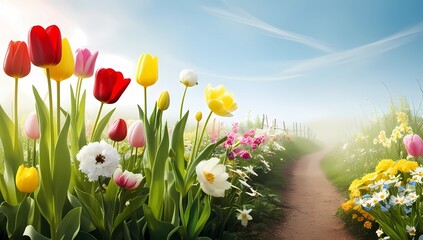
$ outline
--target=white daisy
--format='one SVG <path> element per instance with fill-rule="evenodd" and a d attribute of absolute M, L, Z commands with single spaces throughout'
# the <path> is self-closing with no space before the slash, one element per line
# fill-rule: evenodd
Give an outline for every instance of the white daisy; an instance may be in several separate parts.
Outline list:
<path fill-rule="evenodd" d="M 97 181 L 100 176 L 111 177 L 117 167 L 119 163 L 119 155 L 115 148 L 111 145 L 104 141 L 96 142 L 90 143 L 82 148 L 78 153 L 76 157 L 80 163 L 79 170 L 87 175 L 89 181 Z"/>

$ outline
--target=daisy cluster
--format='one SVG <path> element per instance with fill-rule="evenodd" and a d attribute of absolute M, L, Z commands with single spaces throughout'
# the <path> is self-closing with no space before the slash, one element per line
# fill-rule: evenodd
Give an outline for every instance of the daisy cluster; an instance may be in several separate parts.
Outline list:
<path fill-rule="evenodd" d="M 423 221 L 421 205 L 423 206 L 421 202 L 422 186 L 423 168 L 417 162 L 403 159 L 396 161 L 389 159 L 385 159 L 380 161 L 376 167 L 374 172 L 367 174 L 361 178 L 354 180 L 349 187 L 350 195 L 350 199 L 340 207 L 346 211 L 348 203 L 354 208 L 358 210 L 364 210 L 374 216 L 381 227 L 378 234 L 383 240 L 381 232 L 383 232 L 388 236 L 395 239 L 401 239 L 405 236 L 413 238 L 418 233 L 422 233 L 422 227 L 418 223 Z"/>

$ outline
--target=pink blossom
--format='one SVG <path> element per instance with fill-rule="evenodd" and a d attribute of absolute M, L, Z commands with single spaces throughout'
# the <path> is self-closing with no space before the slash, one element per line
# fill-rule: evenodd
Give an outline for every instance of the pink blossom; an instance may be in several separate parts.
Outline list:
<path fill-rule="evenodd" d="M 39 128 L 37 114 L 34 112 L 27 117 L 24 127 L 27 137 L 33 140 L 36 140 L 40 138 L 40 130 Z"/>
<path fill-rule="evenodd" d="M 131 124 L 131 125 L 128 130 L 128 136 L 127 134 L 129 144 L 132 146 L 137 148 L 142 147 L 145 145 L 145 136 L 143 124 L 140 120 L 138 120 Z"/>
<path fill-rule="evenodd" d="M 77 49 L 76 53 L 74 74 L 78 77 L 83 78 L 88 78 L 92 76 L 94 72 L 95 65 L 98 54 L 98 52 L 91 53 L 89 49 L 84 48 L 82 49 Z"/>
<path fill-rule="evenodd" d="M 415 134 L 410 134 L 406 136 L 405 136 L 403 140 L 405 147 L 409 155 L 414 157 L 418 157 L 422 155 L 423 155 L 423 141 L 420 136 L 419 136 Z"/>
<path fill-rule="evenodd" d="M 115 171 L 113 175 L 113 179 L 115 184 L 123 188 L 131 190 L 136 189 L 140 184 L 140 183 L 144 177 L 140 174 L 135 174 L 126 170 L 124 172 L 119 166 Z"/>

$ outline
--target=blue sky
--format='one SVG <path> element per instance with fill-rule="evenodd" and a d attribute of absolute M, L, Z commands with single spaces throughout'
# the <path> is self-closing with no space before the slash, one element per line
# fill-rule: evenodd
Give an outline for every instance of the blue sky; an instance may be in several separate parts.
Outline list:
<path fill-rule="evenodd" d="M 423 2 L 418 0 L 400 1 L 373 0 L 323 1 L 288 0 L 278 1 L 241 0 L 235 1 L 166 1 L 162 0 L 130 1 L 44 1 L 0 0 L 0 54 L 4 54 L 9 40 L 26 40 L 29 28 L 33 25 L 47 26 L 55 23 L 61 28 L 63 36 L 69 38 L 72 48 L 85 47 L 100 51 L 97 67 L 111 67 L 134 79 L 136 63 L 142 53 L 148 52 L 159 57 L 159 82 L 149 90 L 149 99 L 156 99 L 162 90 L 169 89 L 172 101 L 169 117 L 177 115 L 183 88 L 178 82 L 179 71 L 186 68 L 196 69 L 199 74 L 199 86 L 188 90 L 186 109 L 207 111 L 202 91 L 209 82 L 214 86 L 222 84 L 235 93 L 239 108 L 231 121 L 245 118 L 248 114 L 255 115 L 267 114 L 271 119 L 306 122 L 320 121 L 328 118 L 351 119 L 378 109 L 387 109 L 391 94 L 395 99 L 405 95 L 412 103 L 419 104 L 422 98 L 417 82 L 423 79 Z M 142 104 L 142 89 L 134 80 L 117 105 L 121 114 L 136 114 L 135 104 Z M 40 71 L 34 69 L 22 87 L 21 92 L 22 97 L 31 96 L 31 84 L 45 90 L 45 82 Z M 12 80 L 1 91 L 0 103 L 4 106 L 11 106 Z M 98 106 L 94 98 L 90 96 L 91 107 L 95 113 Z M 90 93 L 92 87 L 92 80 L 85 80 L 84 85 Z M 67 84 L 75 84 L 76 79 L 70 79 Z"/>

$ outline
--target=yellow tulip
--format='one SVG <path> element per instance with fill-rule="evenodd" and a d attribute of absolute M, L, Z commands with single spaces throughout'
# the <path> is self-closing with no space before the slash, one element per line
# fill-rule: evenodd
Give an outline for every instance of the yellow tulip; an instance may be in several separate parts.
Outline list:
<path fill-rule="evenodd" d="M 200 122 L 202 119 L 202 113 L 200 110 L 198 113 L 197 111 L 195 118 L 197 122 Z"/>
<path fill-rule="evenodd" d="M 16 185 L 19 191 L 26 193 L 31 193 L 35 191 L 38 187 L 39 183 L 39 178 L 38 171 L 35 167 L 26 168 L 23 164 L 19 166 L 16 176 Z"/>
<path fill-rule="evenodd" d="M 168 91 L 163 91 L 159 97 L 157 105 L 158 109 L 164 111 L 168 109 L 170 104 L 170 99 Z"/>
<path fill-rule="evenodd" d="M 149 54 L 143 54 L 139 59 L 137 68 L 136 77 L 137 82 L 141 85 L 145 87 L 148 87 L 156 83 L 158 79 L 158 58 L 159 57 L 155 56 L 154 57 Z"/>
<path fill-rule="evenodd" d="M 50 78 L 58 82 L 65 80 L 72 76 L 74 72 L 75 67 L 74 62 L 74 56 L 67 38 L 62 39 L 62 56 L 61 60 L 58 65 L 53 66 L 49 68 L 50 72 Z"/>
<path fill-rule="evenodd" d="M 220 116 L 232 116 L 231 112 L 235 111 L 237 108 L 237 102 L 236 104 L 234 100 L 234 96 L 232 93 L 228 93 L 223 85 L 220 85 L 215 88 L 212 88 L 210 84 L 206 87 L 205 92 L 205 96 L 207 104 L 210 110 L 214 113 Z"/>

